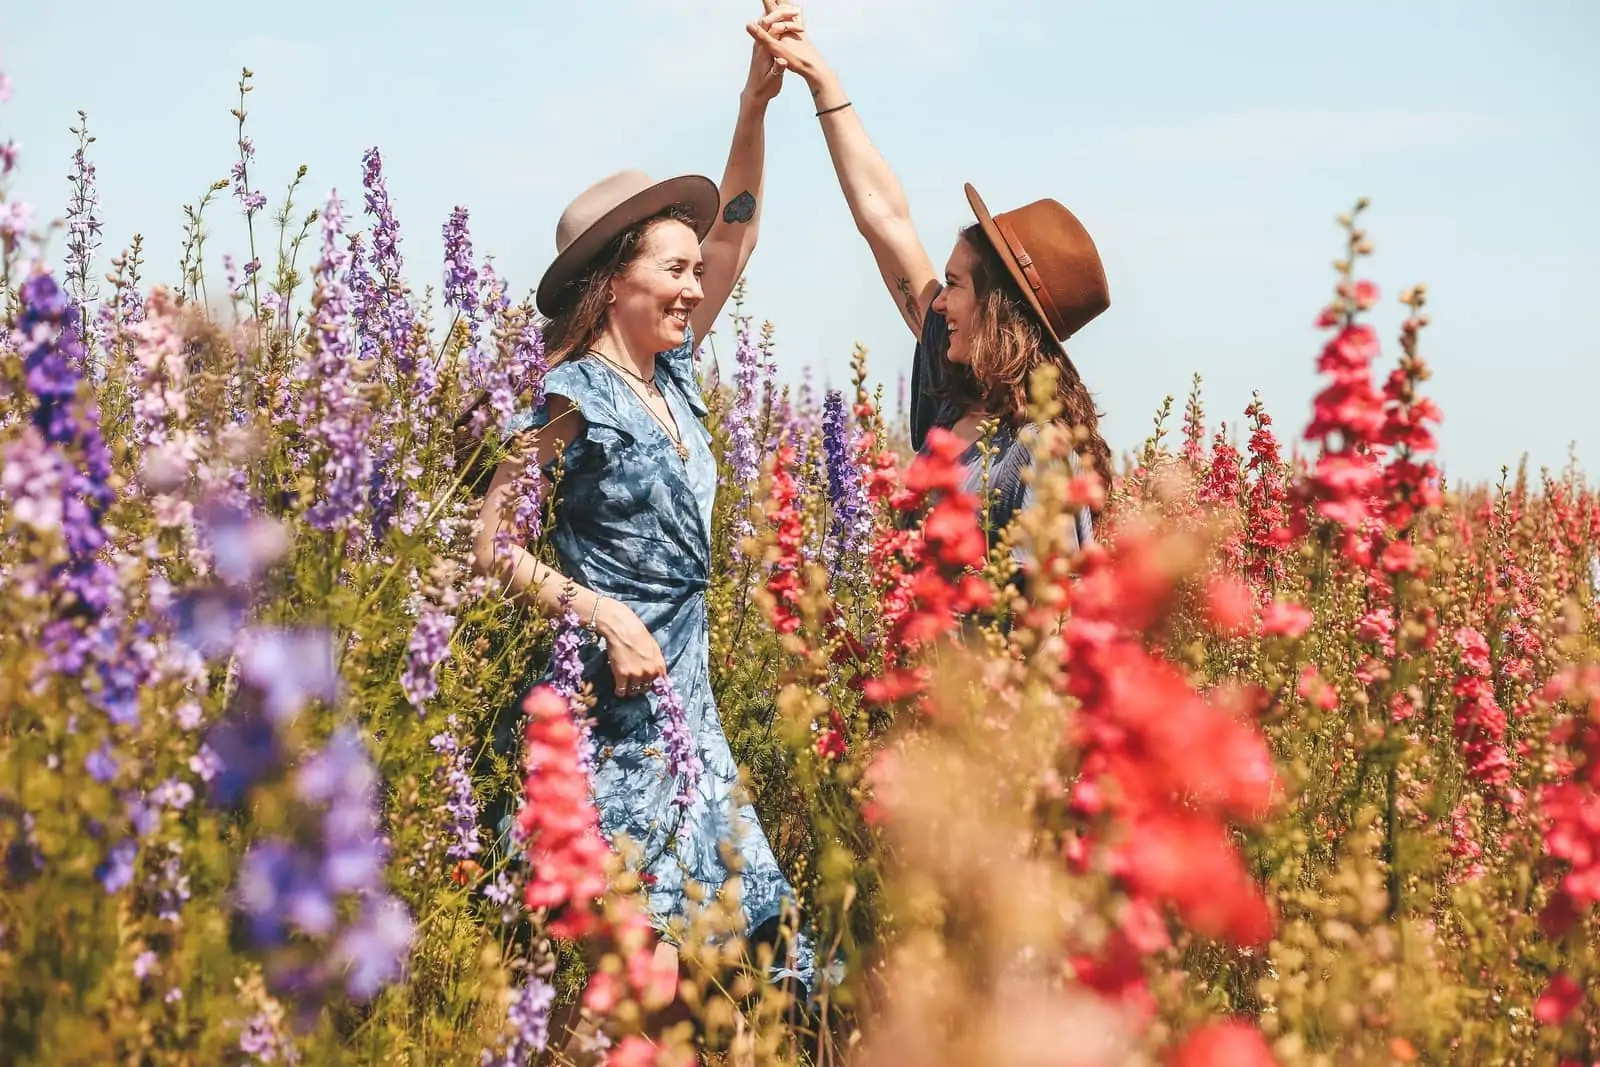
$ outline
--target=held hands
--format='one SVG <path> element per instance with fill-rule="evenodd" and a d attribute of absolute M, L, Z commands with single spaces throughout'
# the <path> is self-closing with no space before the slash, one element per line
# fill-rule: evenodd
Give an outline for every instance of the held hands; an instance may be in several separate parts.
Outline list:
<path fill-rule="evenodd" d="M 747 30 L 757 43 L 755 62 L 766 62 L 779 71 L 791 70 L 802 77 L 813 90 L 817 89 L 827 70 L 819 52 L 805 35 L 802 15 L 798 8 L 778 0 L 763 0 L 765 12 L 761 18 L 747 25 Z"/>
<path fill-rule="evenodd" d="M 743 96 L 754 103 L 765 104 L 775 97 L 781 90 L 785 65 L 773 57 L 757 38 L 752 48 L 751 64 Z M 800 27 L 800 14 L 798 8 L 773 0 L 763 0 L 765 13 L 761 21 L 748 23 L 747 29 L 754 37 L 754 28 L 765 23 L 771 26 L 775 32 L 784 32 L 791 27 L 797 31 Z"/>
<path fill-rule="evenodd" d="M 616 696 L 637 696 L 646 691 L 654 680 L 666 674 L 664 658 L 658 643 L 636 614 L 625 605 L 605 597 L 599 603 L 595 617 L 595 628 L 606 641 L 609 660 L 616 686 Z"/>

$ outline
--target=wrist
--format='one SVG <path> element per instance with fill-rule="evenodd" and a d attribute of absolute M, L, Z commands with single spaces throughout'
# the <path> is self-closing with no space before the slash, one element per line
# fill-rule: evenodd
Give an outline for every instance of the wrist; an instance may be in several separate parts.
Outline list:
<path fill-rule="evenodd" d="M 751 90 L 747 88 L 741 92 L 739 100 L 739 112 L 742 117 L 746 117 L 760 119 L 765 117 L 771 97 L 758 96 Z"/>
<path fill-rule="evenodd" d="M 847 99 L 839 79 L 829 68 L 823 68 L 807 80 L 817 111 L 843 104 Z"/>
<path fill-rule="evenodd" d="M 613 613 L 618 606 L 617 602 L 601 595 L 596 600 L 591 616 L 589 629 L 603 638 L 611 638 L 615 632 L 615 617 Z"/>

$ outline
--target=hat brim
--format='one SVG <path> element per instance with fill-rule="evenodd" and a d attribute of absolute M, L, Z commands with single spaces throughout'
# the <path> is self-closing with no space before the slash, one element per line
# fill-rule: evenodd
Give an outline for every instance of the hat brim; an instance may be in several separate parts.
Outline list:
<path fill-rule="evenodd" d="M 1033 308 L 1044 326 L 1059 343 L 1064 339 L 1032 287 L 989 210 L 972 183 L 964 183 L 964 189 L 969 205 L 976 216 L 982 230 L 998 254 L 1022 294 Z"/>
<path fill-rule="evenodd" d="M 551 319 L 566 309 L 562 290 L 585 271 L 591 261 L 612 239 L 632 226 L 675 206 L 687 207 L 694 215 L 697 238 L 703 242 L 715 222 L 721 199 L 718 187 L 709 178 L 699 175 L 685 175 L 664 180 L 635 193 L 600 217 L 556 256 L 546 270 L 536 290 L 536 305 L 541 314 Z"/>

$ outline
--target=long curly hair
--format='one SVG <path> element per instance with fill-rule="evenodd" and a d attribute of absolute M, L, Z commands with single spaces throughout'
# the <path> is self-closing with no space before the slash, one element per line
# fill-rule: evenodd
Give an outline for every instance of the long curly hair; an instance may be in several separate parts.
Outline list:
<path fill-rule="evenodd" d="M 1079 455 L 1090 462 L 1108 488 L 1111 481 L 1111 452 L 1099 431 L 1099 412 L 1075 365 L 1022 293 L 982 227 L 973 223 L 959 233 L 974 251 L 978 262 L 972 280 L 978 308 L 971 333 L 969 365 L 952 367 L 951 396 L 967 404 L 976 403 L 1019 428 L 1027 420 L 1030 380 L 1034 371 L 1048 362 L 1057 369 L 1057 400 L 1061 406 L 1059 421 L 1086 431 L 1086 440 L 1079 445 Z"/>

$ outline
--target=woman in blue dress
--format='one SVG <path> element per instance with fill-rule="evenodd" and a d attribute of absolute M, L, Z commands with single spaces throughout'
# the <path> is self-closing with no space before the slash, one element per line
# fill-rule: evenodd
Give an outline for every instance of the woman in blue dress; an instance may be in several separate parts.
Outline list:
<path fill-rule="evenodd" d="M 517 412 L 509 425 L 548 474 L 559 470 L 550 536 L 558 566 L 547 566 L 520 545 L 496 555 L 495 536 L 508 515 L 508 492 L 521 464 L 501 463 L 485 491 L 477 549 L 478 567 L 503 579 L 512 593 L 551 615 L 568 606 L 600 641 L 585 642 L 581 660 L 598 701 L 592 709 L 593 792 L 604 836 L 623 834 L 642 851 L 641 875 L 653 919 L 664 936 L 657 953 L 664 965 L 677 965 L 673 922 L 687 915 L 686 881 L 716 894 L 734 873 L 720 851 L 725 842 L 737 847 L 740 903 L 750 936 L 769 939 L 796 895 L 779 867 L 751 804 L 735 801 L 738 774 L 709 684 L 706 590 L 711 577 L 710 533 L 717 472 L 692 359 L 695 343 L 716 320 L 755 246 L 763 193 L 764 115 L 783 73 L 755 47 L 721 190 L 707 178 L 690 175 L 657 182 L 634 170 L 611 176 L 580 194 L 557 223 L 557 255 L 536 290 L 549 369 L 541 407 Z M 683 708 L 698 773 L 669 773 L 667 718 L 656 684 L 664 676 Z M 811 950 L 804 938 L 793 938 L 778 966 L 809 987 Z"/>
<path fill-rule="evenodd" d="M 930 428 L 941 427 L 968 443 L 961 460 L 968 472 L 968 490 L 989 495 L 988 527 L 991 541 L 1031 499 L 1025 472 L 1034 465 L 1027 414 L 1031 374 L 1045 364 L 1055 365 L 1061 422 L 1085 432 L 1078 454 L 1111 486 L 1110 452 L 1098 429 L 1099 412 L 1062 343 L 1110 306 L 1105 272 L 1093 240 L 1074 214 L 1055 200 L 1042 200 L 993 216 L 970 184 L 964 190 L 978 221 L 961 230 L 946 263 L 942 285 L 916 231 L 902 187 L 872 143 L 839 81 L 795 18 L 774 29 L 753 23 L 748 29 L 776 63 L 806 79 L 847 204 L 903 320 L 916 338 L 909 428 L 913 446 L 922 451 Z M 1087 543 L 1093 526 L 1087 506 L 1072 517 L 1077 543 Z M 996 453 L 985 461 L 977 439 L 982 425 L 992 420 L 998 427 L 990 442 Z"/>

